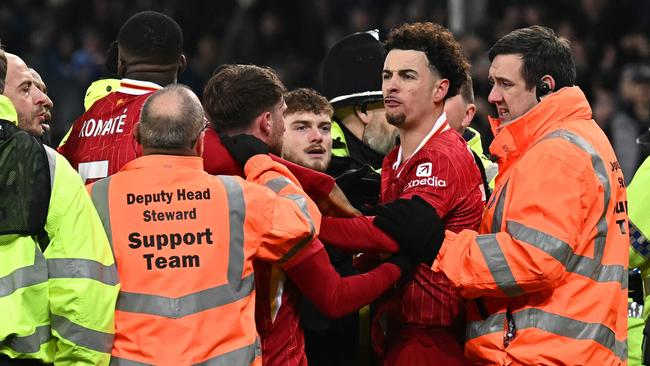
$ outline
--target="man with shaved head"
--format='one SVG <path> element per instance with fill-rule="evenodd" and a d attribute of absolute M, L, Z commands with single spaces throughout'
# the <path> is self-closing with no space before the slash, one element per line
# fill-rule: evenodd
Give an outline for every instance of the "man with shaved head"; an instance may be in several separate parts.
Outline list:
<path fill-rule="evenodd" d="M 5 82 L 5 88 L 3 94 L 10 99 L 16 108 L 18 115 L 18 127 L 33 135 L 39 137 L 49 129 L 49 125 L 45 124 L 52 104 L 51 100 L 39 89 L 34 81 L 34 78 L 28 67 L 20 57 L 10 53 L 5 53 L 7 61 L 7 72 Z"/>
<path fill-rule="evenodd" d="M 116 313 L 116 333 L 111 362 L 117 364 L 188 364 L 261 365 L 255 325 L 255 292 L 252 260 L 257 259 L 274 262 L 291 260 L 316 234 L 315 224 L 321 220 L 317 212 L 306 213 L 301 210 L 303 204 L 313 204 L 298 187 L 294 178 L 287 169 L 264 154 L 250 155 L 244 167 L 246 181 L 239 177 L 210 175 L 203 170 L 202 152 L 205 125 L 202 106 L 195 94 L 185 86 L 174 84 L 153 93 L 144 104 L 139 122 L 134 129 L 135 140 L 141 145 L 143 156 L 130 161 L 116 174 L 93 183 L 89 189 L 112 242 L 122 289 Z M 276 193 L 260 185 L 276 187 L 279 181 L 283 184 L 282 192 Z"/>
<path fill-rule="evenodd" d="M 49 122 L 51 121 L 52 115 L 51 110 L 54 104 L 50 97 L 48 96 L 47 89 L 46 85 L 38 72 L 34 69 L 30 67 L 29 71 L 32 76 L 35 87 L 43 93 L 45 98 L 43 105 L 45 112 L 44 114 L 37 115 L 36 119 L 32 120 L 32 125 L 39 123 L 42 125 L 43 135 L 50 131 L 50 127 Z"/>

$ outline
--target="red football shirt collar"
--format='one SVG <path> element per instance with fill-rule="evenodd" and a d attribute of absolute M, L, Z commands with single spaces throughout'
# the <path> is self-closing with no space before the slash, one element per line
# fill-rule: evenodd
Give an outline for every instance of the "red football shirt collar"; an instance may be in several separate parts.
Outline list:
<path fill-rule="evenodd" d="M 420 143 L 413 153 L 404 163 L 405 163 L 421 149 L 430 139 L 439 134 L 449 129 L 450 128 L 447 121 L 446 114 L 443 112 L 436 121 L 430 131 Z M 400 166 L 405 166 L 401 163 L 403 156 L 402 146 L 400 146 L 398 151 L 398 155 L 396 160 L 393 166 L 393 170 L 397 170 Z M 396 178 L 401 174 L 401 169 L 397 173 Z"/>
<path fill-rule="evenodd" d="M 136 95 L 141 95 L 149 93 L 158 90 L 162 88 L 161 86 L 155 83 L 151 82 L 137 80 L 124 78 L 125 79 L 121 79 L 119 92 L 127 94 Z"/>

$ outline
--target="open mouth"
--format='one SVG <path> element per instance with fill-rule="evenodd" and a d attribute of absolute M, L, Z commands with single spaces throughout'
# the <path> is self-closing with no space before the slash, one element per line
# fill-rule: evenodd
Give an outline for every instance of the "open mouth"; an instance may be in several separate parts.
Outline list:
<path fill-rule="evenodd" d="M 45 122 L 49 122 L 49 115 L 46 111 L 42 113 L 37 115 L 38 121 L 43 131 L 43 133 L 47 133 L 50 129 L 50 125 Z"/>
<path fill-rule="evenodd" d="M 314 146 L 305 150 L 306 153 L 311 157 L 321 157 L 325 155 L 326 151 L 323 147 L 318 146 Z"/>
<path fill-rule="evenodd" d="M 398 106 L 402 104 L 397 98 L 389 97 L 388 97 L 384 99 L 384 103 L 385 107 L 389 108 L 393 108 Z"/>

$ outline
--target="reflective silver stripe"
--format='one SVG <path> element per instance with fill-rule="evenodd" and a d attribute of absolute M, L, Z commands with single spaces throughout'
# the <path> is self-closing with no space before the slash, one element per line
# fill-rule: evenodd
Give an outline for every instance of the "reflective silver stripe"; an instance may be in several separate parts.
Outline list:
<path fill-rule="evenodd" d="M 51 325 L 53 330 L 56 330 L 59 335 L 75 344 L 97 352 L 110 353 L 113 345 L 114 335 L 90 329 L 74 323 L 64 317 L 55 314 L 51 314 Z"/>
<path fill-rule="evenodd" d="M 505 312 L 501 312 L 499 313 L 491 314 L 488 318 L 484 320 L 476 321 L 469 322 L 466 331 L 466 336 L 467 340 L 479 337 L 487 334 L 499 332 L 503 332 L 505 328 L 505 318 L 506 320 Z"/>
<path fill-rule="evenodd" d="M 91 194 L 91 198 L 102 223 L 110 245 L 112 250 L 113 248 L 112 235 L 108 194 L 109 185 L 112 177 L 108 177 L 98 181 L 93 184 Z"/>
<path fill-rule="evenodd" d="M 578 340 L 591 340 L 597 342 L 611 351 L 622 360 L 627 359 L 627 345 L 626 341 L 620 341 L 616 340 L 614 332 L 606 326 L 598 323 L 589 323 L 573 319 L 534 308 L 529 308 L 513 313 L 513 319 L 517 329 L 535 328 L 561 336 Z M 467 339 L 470 340 L 488 334 L 505 331 L 505 313 L 501 312 L 490 315 L 486 320 L 469 322 L 467 329 Z"/>
<path fill-rule="evenodd" d="M 47 268 L 44 256 L 35 243 L 35 249 L 34 264 L 29 266 L 19 268 L 7 275 L 0 278 L 0 297 L 11 295 L 14 292 L 19 289 L 46 282 L 48 279 Z"/>
<path fill-rule="evenodd" d="M 492 234 L 481 235 L 477 236 L 477 244 L 484 258 L 492 276 L 496 284 L 507 296 L 512 297 L 523 295 L 525 293 L 518 284 L 508 264 L 504 254 L 496 238 L 496 233 L 502 231 L 501 229 L 504 212 L 505 197 L 507 189 L 508 181 L 501 189 L 494 209 L 492 221 Z"/>
<path fill-rule="evenodd" d="M 265 186 L 270 189 L 276 193 L 278 193 L 286 186 L 290 184 L 291 184 L 291 182 L 288 178 L 284 177 L 279 177 L 271 180 L 266 183 Z"/>
<path fill-rule="evenodd" d="M 513 313 L 513 318 L 517 329 L 534 328 L 540 329 L 550 333 L 569 338 L 579 340 L 591 340 L 596 342 L 613 352 L 618 357 L 622 360 L 627 360 L 627 345 L 626 340 L 622 341 L 616 340 L 614 332 L 605 325 L 597 323 L 589 323 L 573 319 L 534 308 L 529 308 Z"/>
<path fill-rule="evenodd" d="M 49 278 L 81 278 L 92 279 L 111 286 L 118 284 L 119 282 L 115 266 L 111 265 L 106 266 L 96 261 L 87 259 L 57 258 L 49 258 L 47 262 Z"/>
<path fill-rule="evenodd" d="M 496 238 L 496 234 L 477 235 L 477 243 L 493 278 L 498 287 L 509 297 L 513 297 L 522 295 L 525 293 L 517 283 L 500 246 Z"/>
<path fill-rule="evenodd" d="M 49 147 L 45 145 L 43 145 L 45 149 L 46 154 L 48 161 L 50 175 L 50 179 L 51 189 L 53 189 L 56 169 L 56 159 L 57 155 L 56 151 Z"/>
<path fill-rule="evenodd" d="M 144 294 L 124 292 L 120 292 L 117 303 L 116 309 L 122 311 L 155 315 L 175 319 L 235 302 L 249 296 L 254 287 L 254 276 L 252 274 L 236 282 L 238 288 L 234 288 L 231 283 L 226 284 L 200 291 L 191 294 L 176 298 Z"/>
<path fill-rule="evenodd" d="M 507 189 L 508 182 L 506 182 L 500 192 L 493 215 L 492 228 L 492 233 L 497 233 L 501 231 L 501 226 L 503 221 L 505 196 Z"/>
<path fill-rule="evenodd" d="M 295 255 L 299 250 L 312 241 L 315 235 L 315 227 L 312 219 L 309 213 L 307 205 L 307 201 L 304 196 L 297 194 L 289 194 L 283 197 L 293 200 L 299 207 L 310 225 L 310 235 L 302 240 L 291 248 L 280 260 L 282 264 Z M 278 194 L 283 188 L 292 183 L 287 177 L 279 177 L 271 180 L 264 185 Z"/>
<path fill-rule="evenodd" d="M 573 144 L 590 155 L 592 166 L 598 179 L 604 187 L 604 210 L 596 226 L 597 230 L 595 241 L 594 261 L 598 263 L 601 263 L 604 252 L 608 228 L 607 229 L 606 215 L 609 205 L 611 194 L 611 189 L 609 180 L 607 170 L 603 161 L 594 147 L 583 138 L 568 130 L 560 129 L 549 134 L 540 140 L 540 142 L 552 138 L 561 138 Z"/>
<path fill-rule="evenodd" d="M 249 366 L 255 359 L 256 355 L 257 341 L 251 344 L 215 357 L 200 363 L 194 365 L 207 366 Z"/>
<path fill-rule="evenodd" d="M 594 259 L 587 257 L 575 254 L 569 244 L 548 234 L 526 226 L 520 223 L 508 220 L 506 224 L 508 233 L 515 239 L 525 242 L 543 251 L 551 256 L 564 265 L 567 271 L 585 276 L 599 282 L 620 282 L 623 289 L 627 288 L 627 271 L 623 265 L 603 265 Z"/>
<path fill-rule="evenodd" d="M 244 263 L 244 225 L 246 214 L 246 206 L 242 188 L 239 182 L 232 177 L 226 176 L 218 176 L 224 185 L 227 194 L 229 213 L 229 228 L 230 238 L 229 237 L 228 284 L 239 293 L 243 286 L 247 288 L 242 278 Z M 248 294 L 242 294 L 242 298 Z M 251 292 L 252 288 L 247 291 Z"/>
<path fill-rule="evenodd" d="M 312 219 L 309 213 L 307 206 L 307 200 L 304 196 L 297 194 L 290 194 L 285 197 L 290 199 L 296 203 L 300 209 L 310 226 L 310 234 L 295 245 L 281 258 L 279 262 L 283 263 L 293 257 L 297 252 L 314 239 L 315 235 L 315 227 Z"/>
<path fill-rule="evenodd" d="M 121 357 L 111 356 L 111 359 L 109 365 L 112 366 L 151 366 L 150 364 L 134 361 L 122 358 Z"/>
<path fill-rule="evenodd" d="M 258 356 L 257 351 L 257 342 L 215 357 L 200 363 L 193 364 L 199 366 L 236 366 L 240 365 L 245 366 L 249 366 L 255 359 Z M 149 366 L 150 364 L 134 361 L 119 357 L 111 356 L 110 366 Z"/>
<path fill-rule="evenodd" d="M 44 325 L 36 328 L 34 332 L 31 335 L 18 337 L 7 337 L 4 341 L 0 341 L 0 346 L 5 347 L 5 346 L 19 353 L 34 353 L 39 351 L 42 344 L 47 343 L 51 338 L 50 325 Z"/>
<path fill-rule="evenodd" d="M 262 357 L 262 348 L 261 339 L 258 334 L 258 336 L 256 336 L 255 349 L 255 357 Z"/>

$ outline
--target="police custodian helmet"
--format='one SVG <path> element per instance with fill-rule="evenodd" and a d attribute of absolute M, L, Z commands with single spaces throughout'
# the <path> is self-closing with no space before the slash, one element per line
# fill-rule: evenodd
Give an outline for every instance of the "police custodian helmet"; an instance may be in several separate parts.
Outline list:
<path fill-rule="evenodd" d="M 328 100 L 335 108 L 347 105 L 363 104 L 382 100 L 382 80 L 381 76 L 386 52 L 384 46 L 379 40 L 379 34 L 378 29 L 366 32 L 360 32 L 349 35 L 337 42 L 329 51 L 324 61 L 323 68 L 323 83 L 324 93 Z"/>

